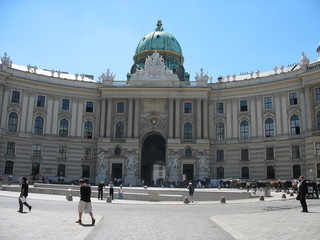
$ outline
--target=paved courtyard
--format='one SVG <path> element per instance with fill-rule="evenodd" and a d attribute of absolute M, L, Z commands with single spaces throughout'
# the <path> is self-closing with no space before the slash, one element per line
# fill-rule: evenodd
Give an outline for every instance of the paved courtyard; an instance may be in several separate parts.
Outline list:
<path fill-rule="evenodd" d="M 90 218 L 88 214 L 83 215 L 83 225 L 76 224 L 77 216 L 77 204 L 79 199 L 75 197 L 71 203 L 63 196 L 40 194 L 30 194 L 28 201 L 33 207 L 31 213 L 25 208 L 22 214 L 17 212 L 18 207 L 17 192 L 0 191 L 0 208 L 1 212 L 0 219 L 0 239 L 65 239 L 72 240 L 111 239 L 115 240 L 119 239 L 168 239 L 172 240 L 179 239 L 195 239 L 199 240 L 206 239 L 230 240 L 235 239 L 290 239 L 309 240 L 320 239 L 320 231 L 319 224 L 320 210 L 319 199 L 307 200 L 309 207 L 309 213 L 302 213 L 299 202 L 291 198 L 282 199 L 280 193 L 272 193 L 273 197 L 269 198 L 264 201 L 257 199 L 229 201 L 225 204 L 218 202 L 195 202 L 191 204 L 184 204 L 180 202 L 146 202 L 119 200 L 115 200 L 111 204 L 101 200 L 93 199 L 93 211 L 97 221 L 95 226 L 90 226 Z"/>

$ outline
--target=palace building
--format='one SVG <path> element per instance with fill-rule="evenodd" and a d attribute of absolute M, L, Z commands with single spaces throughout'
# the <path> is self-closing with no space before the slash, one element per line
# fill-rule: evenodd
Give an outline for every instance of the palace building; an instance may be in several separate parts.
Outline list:
<path fill-rule="evenodd" d="M 320 178 L 320 58 L 311 63 L 303 52 L 299 63 L 287 67 L 279 66 L 267 72 L 256 71 L 245 74 L 220 77 L 215 81 L 201 69 L 193 81 L 185 68 L 182 49 L 177 39 L 163 29 L 160 20 L 155 30 L 142 38 L 138 44 L 133 58 L 134 62 L 125 81 L 116 81 L 114 75 L 109 70 L 101 75 L 98 82 L 90 75 L 69 74 L 61 71 L 39 69 L 35 66 L 15 66 L 6 52 L 1 59 L 0 70 L 0 174 L 5 177 L 11 175 L 16 179 L 22 175 L 41 177 L 50 177 L 56 181 L 70 182 L 75 179 L 83 178 L 92 183 L 97 183 L 102 180 L 122 179 L 125 185 L 161 185 L 166 181 L 217 179 L 233 178 L 262 180 L 267 179 L 290 179 L 305 175 L 310 179 Z M 320 45 L 317 50 L 320 56 Z"/>

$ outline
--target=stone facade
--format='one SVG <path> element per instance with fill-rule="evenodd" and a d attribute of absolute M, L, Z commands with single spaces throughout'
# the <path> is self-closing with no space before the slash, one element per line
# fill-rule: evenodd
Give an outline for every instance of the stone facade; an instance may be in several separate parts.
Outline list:
<path fill-rule="evenodd" d="M 266 178 L 286 179 L 297 178 L 301 173 L 309 178 L 320 178 L 320 62 L 311 62 L 303 55 L 299 64 L 285 68 L 281 67 L 269 72 L 260 72 L 223 78 L 219 78 L 218 82 L 212 83 L 212 78 L 203 74 L 203 70 L 198 74 L 195 81 L 187 82 L 181 81 L 163 66 L 160 54 L 147 57 L 146 68 L 132 75 L 130 81 L 115 81 L 109 70 L 98 83 L 83 75 L 80 79 L 76 76 L 28 67 L 17 66 L 3 58 L 0 67 L 0 175 L 13 175 L 16 179 L 22 175 L 30 175 L 50 177 L 55 181 L 70 181 L 82 177 L 93 183 L 116 178 L 129 185 L 151 184 L 153 165 L 165 166 L 165 181 L 174 181 L 211 178 L 268 179 Z"/>

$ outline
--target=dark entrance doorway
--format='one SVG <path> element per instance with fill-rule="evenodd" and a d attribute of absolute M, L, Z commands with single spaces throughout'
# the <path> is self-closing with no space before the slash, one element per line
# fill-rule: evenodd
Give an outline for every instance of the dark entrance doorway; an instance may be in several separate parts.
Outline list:
<path fill-rule="evenodd" d="M 191 181 L 194 179 L 194 165 L 192 164 L 183 164 L 183 172 L 184 180 Z"/>
<path fill-rule="evenodd" d="M 155 184 L 152 179 L 153 179 L 153 165 L 156 164 L 165 165 L 166 145 L 165 139 L 162 136 L 155 134 L 152 135 L 148 136 L 144 141 L 142 148 L 141 167 L 141 180 L 145 182 L 143 183 L 146 185 L 153 185 Z"/>
<path fill-rule="evenodd" d="M 112 163 L 112 180 L 113 180 L 115 185 L 118 185 L 122 183 L 122 163 Z"/>

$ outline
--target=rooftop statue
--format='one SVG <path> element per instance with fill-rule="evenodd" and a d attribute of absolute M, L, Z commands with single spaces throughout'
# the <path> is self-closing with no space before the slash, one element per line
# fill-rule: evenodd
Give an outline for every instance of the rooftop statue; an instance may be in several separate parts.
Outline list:
<path fill-rule="evenodd" d="M 302 56 L 299 63 L 300 67 L 302 67 L 308 65 L 310 61 L 309 60 L 307 56 L 306 56 L 304 52 L 301 53 Z"/>
<path fill-rule="evenodd" d="M 197 82 L 208 82 L 209 79 L 211 82 L 212 78 L 210 75 L 210 77 L 206 74 L 203 73 L 203 68 L 200 69 L 200 74 L 196 73 L 196 77 L 195 78 Z"/>
<path fill-rule="evenodd" d="M 145 63 L 146 66 L 163 66 L 165 65 L 164 62 L 162 55 L 161 57 L 160 55 L 156 50 L 152 55 L 147 57 Z"/>
<path fill-rule="evenodd" d="M 110 82 L 114 81 L 115 76 L 116 75 L 111 72 L 110 71 L 108 68 L 106 73 L 102 73 L 102 74 L 99 78 L 99 79 L 102 83 L 106 83 L 112 81 Z"/>
<path fill-rule="evenodd" d="M 3 57 L 1 57 L 2 64 L 8 66 L 8 67 L 12 67 L 12 60 L 11 62 L 9 55 L 8 57 L 6 52 L 5 52 Z"/>

